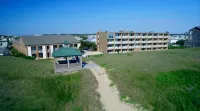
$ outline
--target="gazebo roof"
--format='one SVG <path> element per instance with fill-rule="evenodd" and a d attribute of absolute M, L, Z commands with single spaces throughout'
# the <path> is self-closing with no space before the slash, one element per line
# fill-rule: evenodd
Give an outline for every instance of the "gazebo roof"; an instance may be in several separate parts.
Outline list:
<path fill-rule="evenodd" d="M 76 56 L 82 56 L 82 53 L 78 50 L 74 48 L 70 47 L 63 47 L 61 48 L 60 48 L 57 50 L 53 52 L 52 56 L 55 57 L 63 57 Z"/>

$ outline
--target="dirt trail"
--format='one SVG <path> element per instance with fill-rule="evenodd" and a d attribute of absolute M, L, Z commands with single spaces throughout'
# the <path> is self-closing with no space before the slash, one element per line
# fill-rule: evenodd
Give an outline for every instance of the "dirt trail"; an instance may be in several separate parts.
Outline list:
<path fill-rule="evenodd" d="M 108 111 L 137 111 L 137 109 L 133 107 L 134 106 L 130 104 L 126 104 L 125 102 L 120 101 L 118 89 L 117 91 L 117 88 L 114 88 L 109 86 L 111 82 L 108 77 L 106 73 L 105 69 L 101 68 L 101 67 L 94 63 L 89 63 L 86 67 L 90 69 L 95 76 L 98 82 L 99 87 L 98 88 L 98 92 L 100 93 L 101 97 L 101 101 L 103 105 L 105 110 Z"/>

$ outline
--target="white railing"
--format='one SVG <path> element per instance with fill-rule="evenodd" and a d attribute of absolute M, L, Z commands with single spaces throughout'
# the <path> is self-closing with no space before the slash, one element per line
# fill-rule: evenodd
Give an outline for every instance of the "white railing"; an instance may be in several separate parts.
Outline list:
<path fill-rule="evenodd" d="M 128 38 L 128 36 L 122 36 L 122 38 Z"/>
<path fill-rule="evenodd" d="M 126 46 L 122 46 L 123 49 L 129 48 Z"/>
<path fill-rule="evenodd" d="M 119 41 L 115 41 L 115 44 L 121 44 L 123 42 Z"/>
<path fill-rule="evenodd" d="M 114 44 L 114 41 L 112 41 L 110 42 L 109 40 L 108 44 Z"/>
<path fill-rule="evenodd" d="M 121 45 L 120 47 L 116 47 L 116 46 L 113 48 L 117 49 L 121 49 Z"/>
<path fill-rule="evenodd" d="M 114 49 L 114 47 L 108 47 L 108 49 Z"/>
<path fill-rule="evenodd" d="M 31 50 L 31 53 L 36 53 L 36 50 Z"/>
<path fill-rule="evenodd" d="M 43 52 L 41 48 L 40 50 L 37 51 L 40 53 L 42 53 Z"/>
<path fill-rule="evenodd" d="M 152 43 L 152 41 L 145 41 L 148 43 Z"/>
<path fill-rule="evenodd" d="M 122 43 L 128 43 L 128 41 L 122 41 Z"/>
<path fill-rule="evenodd" d="M 115 38 L 120 38 L 122 36 L 115 36 Z"/>

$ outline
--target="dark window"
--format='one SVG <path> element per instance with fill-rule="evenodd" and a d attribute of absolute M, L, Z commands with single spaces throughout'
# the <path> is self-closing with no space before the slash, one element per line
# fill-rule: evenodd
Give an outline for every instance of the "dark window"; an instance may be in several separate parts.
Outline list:
<path fill-rule="evenodd" d="M 39 53 L 39 57 L 42 58 L 43 58 L 43 53 Z"/>
<path fill-rule="evenodd" d="M 36 47 L 34 46 L 30 48 L 32 49 L 30 50 L 36 50 Z"/>
<path fill-rule="evenodd" d="M 77 47 L 77 44 L 74 44 L 74 47 Z"/>
<path fill-rule="evenodd" d="M 108 37 L 109 38 L 113 38 L 113 34 L 109 34 Z"/>
<path fill-rule="evenodd" d="M 38 50 L 42 50 L 42 46 L 38 46 Z"/>
<path fill-rule="evenodd" d="M 33 57 L 36 57 L 36 54 L 32 54 Z"/>

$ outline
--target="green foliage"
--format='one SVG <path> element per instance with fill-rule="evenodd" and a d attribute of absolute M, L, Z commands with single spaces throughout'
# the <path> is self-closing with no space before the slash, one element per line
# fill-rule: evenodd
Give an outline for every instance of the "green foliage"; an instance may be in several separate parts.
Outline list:
<path fill-rule="evenodd" d="M 184 44 L 184 40 L 179 40 L 175 43 L 178 45 L 183 46 Z"/>
<path fill-rule="evenodd" d="M 24 58 L 24 59 L 35 60 L 36 57 L 27 56 L 24 54 L 18 51 L 17 49 L 13 48 L 11 50 L 11 54 L 12 56 Z"/>
<path fill-rule="evenodd" d="M 91 56 L 88 59 L 92 60 L 99 64 L 107 69 L 108 74 L 112 81 L 114 81 L 120 93 L 120 97 L 129 97 L 128 101 L 129 103 L 138 104 L 144 108 L 144 109 L 158 111 L 172 111 L 179 110 L 177 111 L 192 110 L 200 110 L 199 104 L 200 82 L 199 84 L 200 66 L 200 48 L 187 48 L 183 49 L 179 49 L 160 51 L 137 52 L 130 54 L 105 54 L 99 57 Z"/>
<path fill-rule="evenodd" d="M 52 111 L 79 111 L 77 110 L 84 111 L 102 111 L 102 106 L 99 100 L 100 98 L 99 94 L 96 91 L 97 86 L 97 82 L 95 78 L 91 72 L 87 70 L 83 70 L 70 75 L 54 75 L 53 63 L 49 61 L 35 61 L 27 60 L 22 58 L 14 57 L 2 57 L 1 55 L 0 60 L 0 98 L 0 110 L 3 111 L 34 111 L 32 110 L 39 111 L 45 111 L 43 110 Z"/>
<path fill-rule="evenodd" d="M 168 46 L 168 49 L 184 49 L 186 47 L 182 46 Z"/>
<path fill-rule="evenodd" d="M 87 41 L 81 41 L 81 45 L 79 49 L 82 50 L 85 48 L 88 48 L 93 50 L 97 50 L 97 47 L 95 43 Z"/>
<path fill-rule="evenodd" d="M 200 76 L 200 72 L 189 70 L 178 70 L 176 71 L 168 72 L 159 74 L 156 78 L 156 88 L 159 88 L 155 90 L 156 95 L 160 95 L 164 94 L 164 96 L 163 97 L 159 97 L 163 100 L 167 101 L 177 106 L 175 107 L 177 108 L 174 109 L 182 111 L 184 110 L 191 111 L 199 110 L 198 106 L 200 105 L 200 95 L 198 95 L 200 92 Z M 159 101 L 158 103 L 154 103 L 156 107 L 154 108 L 157 110 L 166 110 L 162 107 L 163 105 L 161 104 L 164 104 L 164 101 L 160 101 L 157 97 L 156 99 L 158 99 L 155 101 Z M 158 89 L 162 89 L 161 91 L 157 91 Z M 171 110 L 173 110 L 172 108 Z"/>

